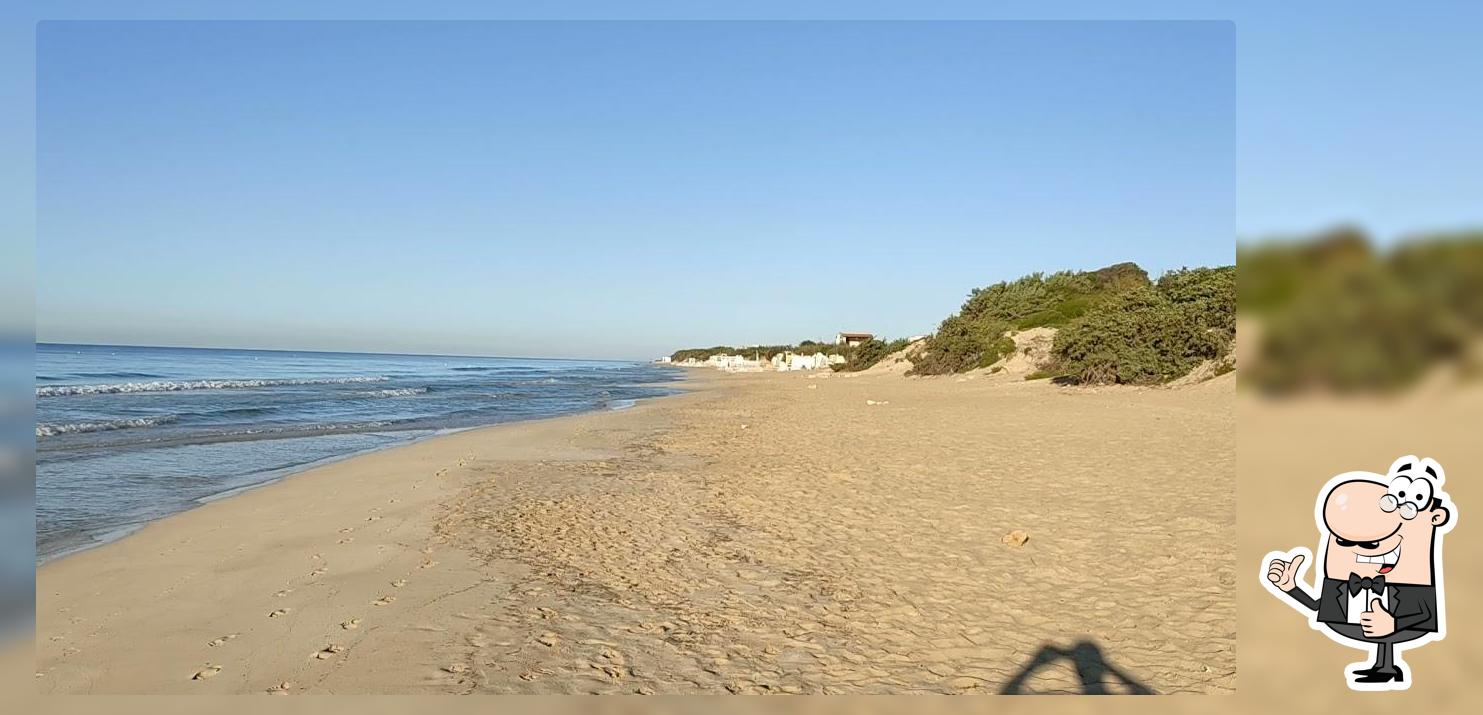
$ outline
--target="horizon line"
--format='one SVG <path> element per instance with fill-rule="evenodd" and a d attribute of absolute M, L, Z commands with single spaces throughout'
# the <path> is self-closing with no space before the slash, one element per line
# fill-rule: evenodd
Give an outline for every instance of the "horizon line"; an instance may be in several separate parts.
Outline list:
<path fill-rule="evenodd" d="M 651 360 L 641 360 L 606 358 L 544 357 L 498 355 L 479 355 L 432 353 L 302 349 L 272 348 L 212 347 L 181 345 L 158 345 L 72 342 L 58 342 L 37 340 L 33 343 L 37 346 L 70 346 L 104 348 L 143 348 L 193 350 L 239 351 L 326 354 L 399 356 L 404 357 L 422 357 L 556 361 L 615 362 L 635 363 L 652 362 Z"/>

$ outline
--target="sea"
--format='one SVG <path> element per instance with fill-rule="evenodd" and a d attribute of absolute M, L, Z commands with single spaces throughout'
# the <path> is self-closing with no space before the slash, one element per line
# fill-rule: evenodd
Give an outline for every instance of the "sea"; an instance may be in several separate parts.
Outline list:
<path fill-rule="evenodd" d="M 36 541 L 38 562 L 117 538 L 150 521 L 250 487 L 264 484 L 320 463 L 461 429 L 599 410 L 625 409 L 639 400 L 673 394 L 680 369 L 640 362 L 51 344 L 36 345 Z"/>

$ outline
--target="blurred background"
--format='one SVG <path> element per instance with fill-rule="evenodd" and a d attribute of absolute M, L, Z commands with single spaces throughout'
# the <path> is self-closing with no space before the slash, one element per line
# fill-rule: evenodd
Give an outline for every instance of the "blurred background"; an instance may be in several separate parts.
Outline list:
<path fill-rule="evenodd" d="M 1379 712 L 1400 696 L 1451 713 L 1480 691 L 1476 676 L 1483 662 L 1483 569 L 1479 569 L 1483 532 L 1473 522 L 1483 501 L 1483 443 L 1483 362 L 1483 230 L 1420 233 L 1383 246 L 1357 228 L 1343 227 L 1306 236 L 1243 243 L 1238 252 L 1239 331 L 1237 423 L 1238 554 L 1251 579 L 1238 582 L 1238 697 L 1305 709 L 1344 707 L 1359 712 Z M 1413 689 L 1403 694 L 1359 694 L 1344 690 L 1343 667 L 1369 656 L 1341 646 L 1309 628 L 1302 616 L 1261 588 L 1259 570 L 1266 552 L 1306 546 L 1317 553 L 1319 536 L 1313 515 L 1314 501 L 1327 478 L 1353 469 L 1384 473 L 1394 459 L 1407 454 L 1435 457 L 1447 472 L 1445 487 L 1457 506 L 1455 528 L 1445 537 L 1446 639 L 1406 654 Z"/>
<path fill-rule="evenodd" d="M 1320 395 L 1369 395 L 1394 397 L 1429 386 L 1447 391 L 1483 376 L 1483 229 L 1417 234 L 1382 247 L 1358 227 L 1342 227 L 1305 237 L 1246 242 L 1238 248 L 1238 303 L 1246 361 L 1238 377 L 1245 386 L 1270 398 L 1296 398 Z"/>
<path fill-rule="evenodd" d="M 1470 2 L 1147 2 L 1118 3 L 875 2 L 757 3 L 725 10 L 670 2 L 633 2 L 616 11 L 597 3 L 534 6 L 364 2 L 356 5 L 260 2 L 234 16 L 293 18 L 659 18 L 1095 20 L 1222 19 L 1236 23 L 1238 42 L 1238 259 L 1240 306 L 1238 345 L 1238 553 L 1251 578 L 1238 581 L 1239 688 L 1228 707 L 1343 708 L 1364 714 L 1404 705 L 1454 712 L 1481 689 L 1475 674 L 1483 667 L 1483 527 L 1472 524 L 1483 504 L 1483 367 L 1483 125 L 1482 4 Z M 1414 685 L 1406 693 L 1356 694 L 1344 688 L 1342 667 L 1364 657 L 1309 629 L 1298 614 L 1260 588 L 1261 558 L 1268 550 L 1317 545 L 1312 509 L 1318 488 L 1332 475 L 1354 469 L 1382 471 L 1402 453 L 1434 457 L 1446 467 L 1459 523 L 1447 537 L 1447 639 L 1406 654 Z M 222 10 L 181 3 L 136 3 L 126 12 L 100 2 L 77 2 L 45 9 L 12 9 L 0 37 L 3 153 L 0 263 L 0 544 L 0 634 L 18 644 L 31 620 L 32 522 L 31 244 L 34 230 L 32 178 L 34 21 L 47 17 L 229 18 Z M 5 657 L 23 689 L 28 648 L 4 648 Z M 1086 701 L 1061 701 L 1056 710 L 1091 710 Z"/>

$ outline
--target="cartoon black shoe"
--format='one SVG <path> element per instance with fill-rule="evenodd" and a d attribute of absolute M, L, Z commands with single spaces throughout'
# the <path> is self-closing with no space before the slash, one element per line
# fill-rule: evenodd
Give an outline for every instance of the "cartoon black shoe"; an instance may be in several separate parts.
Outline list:
<path fill-rule="evenodd" d="M 1381 671 L 1377 670 L 1361 671 L 1355 671 L 1355 674 L 1361 676 L 1356 678 L 1354 682 L 1359 683 L 1369 683 L 1404 682 L 1404 672 L 1397 667 L 1394 671 Z"/>

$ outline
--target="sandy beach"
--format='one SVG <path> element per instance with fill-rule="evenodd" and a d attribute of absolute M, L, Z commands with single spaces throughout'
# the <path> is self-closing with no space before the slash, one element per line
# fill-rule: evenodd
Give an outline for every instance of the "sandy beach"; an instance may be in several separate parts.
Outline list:
<path fill-rule="evenodd" d="M 1176 389 L 1065 388 L 1005 375 L 914 379 L 895 374 L 766 373 L 730 375 L 694 370 L 688 394 L 645 402 L 631 409 L 471 430 L 334 463 L 165 519 L 117 542 L 48 563 L 37 571 L 37 688 L 44 693 L 873 693 L 1089 692 L 1226 693 L 1235 689 L 1236 581 L 1250 578 L 1236 563 L 1234 375 Z"/>

